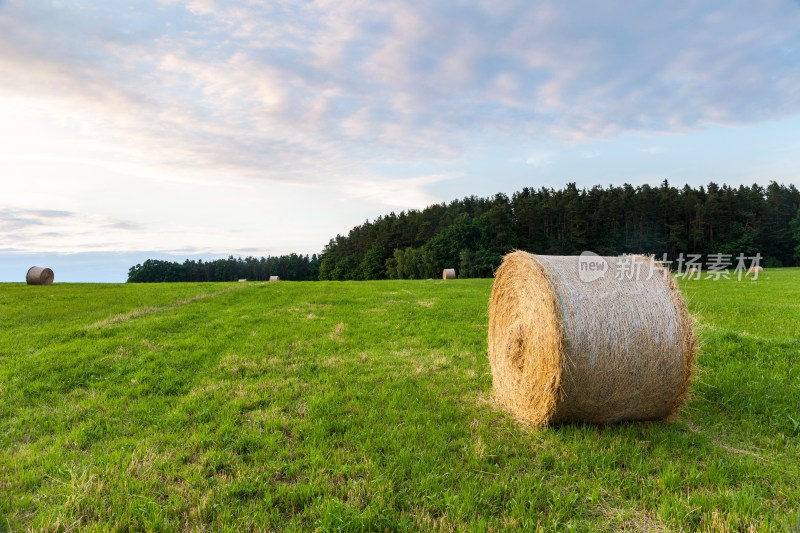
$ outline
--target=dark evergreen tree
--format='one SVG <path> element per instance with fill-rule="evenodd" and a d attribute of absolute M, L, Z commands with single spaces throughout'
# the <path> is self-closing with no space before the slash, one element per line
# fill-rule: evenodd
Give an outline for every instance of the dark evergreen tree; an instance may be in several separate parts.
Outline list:
<path fill-rule="evenodd" d="M 468 197 L 445 204 L 436 204 L 424 209 L 393 213 L 356 227 L 345 236 L 338 235 L 325 247 L 320 266 L 319 279 L 438 278 L 443 268 L 458 268 L 460 277 L 491 276 L 505 253 L 516 248 L 544 254 L 577 254 L 587 249 L 605 255 L 626 253 L 665 254 L 672 260 L 680 254 L 743 253 L 750 256 L 760 252 L 768 266 L 800 264 L 798 209 L 800 205 L 800 194 L 795 187 L 772 183 L 766 188 L 756 185 L 733 188 L 712 182 L 706 187 L 674 187 L 665 179 L 658 187 L 625 185 L 580 189 L 572 182 L 561 190 L 524 188 L 509 198 L 501 194 L 488 198 Z"/>
<path fill-rule="evenodd" d="M 249 257 L 243 259 L 231 257 L 207 262 L 187 260 L 182 263 L 148 259 L 143 263 L 130 268 L 127 281 L 131 283 L 191 281 L 195 282 L 222 281 L 234 281 L 239 279 L 258 280 L 268 280 L 271 275 L 278 275 L 283 280 L 313 281 L 319 279 L 320 261 L 318 256 L 290 254 L 286 256 L 261 258 Z"/>

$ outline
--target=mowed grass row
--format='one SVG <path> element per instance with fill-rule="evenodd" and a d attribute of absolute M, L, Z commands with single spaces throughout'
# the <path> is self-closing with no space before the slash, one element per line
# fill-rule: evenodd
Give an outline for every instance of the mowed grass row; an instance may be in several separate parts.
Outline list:
<path fill-rule="evenodd" d="M 486 347 L 487 305 L 492 280 L 212 284 L 0 286 L 0 529 L 317 529 L 369 530 L 422 529 L 526 529 L 564 527 L 606 530 L 732 529 L 787 530 L 800 526 L 800 424 L 800 270 L 763 272 L 759 281 L 682 282 L 703 343 L 692 399 L 675 422 L 630 423 L 604 427 L 573 425 L 537 430 L 523 427 L 493 405 Z"/>

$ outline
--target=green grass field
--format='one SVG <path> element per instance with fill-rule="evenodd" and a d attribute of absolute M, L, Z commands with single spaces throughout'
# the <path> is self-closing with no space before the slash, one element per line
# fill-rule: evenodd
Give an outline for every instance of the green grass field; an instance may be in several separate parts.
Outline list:
<path fill-rule="evenodd" d="M 215 529 L 470 530 L 571 528 L 581 530 L 796 530 L 800 523 L 800 269 L 766 271 L 758 281 L 682 282 L 703 343 L 692 398 L 674 422 L 629 423 L 604 427 L 577 425 L 540 429 L 524 428 L 494 406 L 486 348 L 487 306 L 492 280 L 128 285 L 0 285 L 0 530 Z"/>

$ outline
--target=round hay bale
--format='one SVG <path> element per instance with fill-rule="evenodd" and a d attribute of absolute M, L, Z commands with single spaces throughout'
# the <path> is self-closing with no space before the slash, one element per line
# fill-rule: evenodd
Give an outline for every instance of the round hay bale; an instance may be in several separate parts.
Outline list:
<path fill-rule="evenodd" d="M 272 276 L 270 276 L 269 279 L 270 282 L 279 281 L 280 281 L 280 277 L 276 275 Z"/>
<path fill-rule="evenodd" d="M 662 419 L 674 413 L 686 398 L 697 348 L 690 315 L 671 276 L 648 258 L 636 258 L 642 265 L 639 276 L 618 276 L 609 268 L 588 278 L 579 271 L 581 260 L 576 256 L 541 256 L 518 251 L 506 255 L 497 271 L 492 291 L 489 312 L 488 348 L 496 400 L 518 418 L 536 425 L 567 422 L 611 423 L 620 421 Z M 617 258 L 596 258 L 611 266 Z M 648 280 L 649 267 L 655 269 Z"/>
<path fill-rule="evenodd" d="M 750 273 L 754 273 L 761 272 L 765 271 L 763 267 L 759 265 L 760 266 L 751 266 L 748 271 Z"/>
<path fill-rule="evenodd" d="M 452 269 L 444 269 L 442 274 L 442 278 L 443 280 L 456 279 L 456 273 L 455 269 L 450 268 Z"/>
<path fill-rule="evenodd" d="M 26 283 L 29 285 L 52 285 L 54 280 L 54 272 L 49 268 L 45 268 L 36 266 L 32 266 L 26 273 Z"/>

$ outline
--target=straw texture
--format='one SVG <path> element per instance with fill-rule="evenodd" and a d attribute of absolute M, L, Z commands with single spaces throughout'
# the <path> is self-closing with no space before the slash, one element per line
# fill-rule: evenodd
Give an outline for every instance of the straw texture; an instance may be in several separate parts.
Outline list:
<path fill-rule="evenodd" d="M 54 272 L 49 268 L 44 268 L 36 266 L 32 266 L 26 273 L 26 283 L 29 285 L 52 285 L 54 280 Z"/>
<path fill-rule="evenodd" d="M 455 269 L 444 269 L 442 275 L 442 279 L 445 280 L 452 279 L 456 279 L 456 273 Z"/>
<path fill-rule="evenodd" d="M 280 281 L 280 277 L 275 275 L 269 277 L 269 281 L 272 282 L 276 281 Z"/>
<path fill-rule="evenodd" d="M 497 272 L 490 301 L 488 344 L 496 400 L 518 418 L 537 425 L 577 421 L 609 423 L 627 420 L 662 419 L 674 413 L 685 400 L 694 366 L 697 345 L 686 306 L 671 276 L 647 258 L 636 258 L 643 262 L 639 276 L 617 276 L 612 268 L 601 277 L 589 282 L 581 281 L 578 256 L 538 256 L 519 251 L 507 254 Z M 617 258 L 604 258 L 613 267 Z"/>

